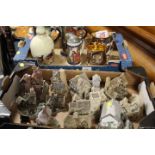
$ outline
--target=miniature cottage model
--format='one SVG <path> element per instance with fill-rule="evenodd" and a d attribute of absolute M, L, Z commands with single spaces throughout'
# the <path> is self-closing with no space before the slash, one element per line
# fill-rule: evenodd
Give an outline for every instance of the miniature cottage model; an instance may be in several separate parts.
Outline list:
<path fill-rule="evenodd" d="M 121 116 L 122 110 L 121 112 L 121 107 L 118 102 L 118 101 L 115 100 L 111 100 L 109 101 L 103 105 L 103 106 L 100 119 L 99 127 L 102 128 L 122 128 L 124 127 Z"/>

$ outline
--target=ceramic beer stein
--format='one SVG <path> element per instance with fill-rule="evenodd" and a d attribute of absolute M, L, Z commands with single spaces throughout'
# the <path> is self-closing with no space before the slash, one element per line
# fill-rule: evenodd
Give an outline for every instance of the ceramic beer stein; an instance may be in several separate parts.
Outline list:
<path fill-rule="evenodd" d="M 71 33 L 70 33 L 68 34 L 67 35 L 67 62 L 72 65 L 77 65 L 81 63 L 81 50 L 82 40 L 78 38 L 78 37 Z"/>

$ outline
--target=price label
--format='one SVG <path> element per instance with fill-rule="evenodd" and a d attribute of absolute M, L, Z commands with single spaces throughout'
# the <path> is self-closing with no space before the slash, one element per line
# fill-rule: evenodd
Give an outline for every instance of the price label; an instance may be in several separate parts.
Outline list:
<path fill-rule="evenodd" d="M 19 66 L 22 68 L 25 66 L 24 63 L 19 63 Z"/>
<path fill-rule="evenodd" d="M 82 70 L 86 70 L 91 71 L 93 69 L 90 67 L 82 67 Z"/>
<path fill-rule="evenodd" d="M 18 55 L 22 52 L 19 51 L 17 51 L 16 54 Z"/>

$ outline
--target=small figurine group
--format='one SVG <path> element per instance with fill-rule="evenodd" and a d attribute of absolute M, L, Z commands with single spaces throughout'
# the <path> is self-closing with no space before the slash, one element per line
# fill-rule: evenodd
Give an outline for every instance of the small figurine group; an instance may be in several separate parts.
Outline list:
<path fill-rule="evenodd" d="M 43 75 L 41 70 L 39 69 L 34 69 L 32 75 L 26 74 L 21 78 L 20 83 L 19 95 L 16 100 L 17 107 L 21 114 L 25 116 L 28 116 L 35 120 L 38 125 L 56 125 L 57 123 L 57 127 L 59 126 L 57 121 L 55 120 L 53 116 L 57 111 L 62 111 L 65 107 L 65 101 L 68 91 L 65 82 L 64 83 L 62 79 L 61 81 L 61 73 L 63 73 L 63 71 L 53 71 L 53 75 L 51 78 L 51 82 L 49 85 L 47 81 L 43 79 Z"/>
<path fill-rule="evenodd" d="M 21 78 L 20 83 L 19 95 L 16 100 L 17 107 L 21 114 L 29 117 L 34 120 L 37 125 L 41 125 L 48 126 L 55 128 L 59 128 L 60 126 L 58 121 L 56 118 L 57 113 L 67 111 L 67 115 L 64 119 L 64 128 L 132 128 L 132 125 L 130 121 L 136 121 L 142 118 L 143 114 L 143 108 L 144 106 L 141 102 L 138 94 L 130 94 L 127 89 L 128 85 L 128 82 L 124 73 L 112 79 L 110 77 L 106 77 L 105 82 L 98 74 L 92 75 L 92 81 L 85 72 L 72 78 L 67 82 L 66 75 L 64 70 L 56 70 L 52 72 L 51 82 L 44 80 L 42 71 L 39 69 L 34 69 L 32 75 L 26 74 Z"/>
<path fill-rule="evenodd" d="M 97 127 L 100 128 L 132 128 L 132 124 L 131 121 L 136 121 L 143 117 L 143 108 L 144 106 L 139 99 L 139 98 L 138 94 L 129 94 L 127 89 L 128 83 L 128 82 L 124 73 L 123 73 L 119 76 L 112 79 L 110 77 L 106 77 L 105 84 L 103 88 L 102 89 L 101 84 L 103 84 L 103 82 L 100 76 L 96 74 L 92 76 L 92 80 L 89 80 L 89 79 L 85 73 L 76 76 L 69 81 L 72 94 L 72 102 L 69 103 L 69 111 L 70 115 L 68 116 L 66 121 L 65 123 L 67 128 L 71 127 L 71 123 L 68 127 L 67 125 L 71 121 L 81 119 L 81 117 L 87 118 L 86 117 L 86 116 L 90 118 L 90 120 L 88 119 L 84 119 L 87 124 L 87 126 L 93 126 L 93 119 L 96 119 L 95 113 L 100 113 L 100 117 L 99 122 Z M 82 126 L 77 124 L 78 128 Z M 76 114 L 76 118 L 75 120 L 75 116 Z"/>

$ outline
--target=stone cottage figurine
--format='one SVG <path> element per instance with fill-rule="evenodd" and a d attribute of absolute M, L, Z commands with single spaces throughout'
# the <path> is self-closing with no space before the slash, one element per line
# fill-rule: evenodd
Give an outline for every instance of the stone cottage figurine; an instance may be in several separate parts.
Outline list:
<path fill-rule="evenodd" d="M 48 123 L 52 114 L 52 112 L 50 108 L 48 106 L 44 106 L 42 110 L 40 111 L 36 120 L 37 124 L 42 125 L 48 125 Z"/>
<path fill-rule="evenodd" d="M 66 83 L 62 81 L 61 76 L 61 75 L 60 71 L 53 71 L 53 76 L 52 74 L 50 89 L 51 93 L 53 93 L 65 95 L 66 91 L 67 93 L 67 88 Z"/>
<path fill-rule="evenodd" d="M 45 106 L 47 105 L 43 106 L 42 110 L 38 113 L 38 115 L 36 119 L 36 123 L 39 125 L 49 126 L 50 127 L 55 128 L 59 128 L 60 126 L 58 122 L 55 118 L 51 116 L 52 114 L 52 113 L 51 109 L 47 106 Z"/>
<path fill-rule="evenodd" d="M 49 106 L 53 109 L 51 110 L 55 112 L 63 109 L 64 109 L 66 105 L 65 106 L 66 102 L 66 98 L 68 94 L 68 88 L 67 83 L 68 82 L 62 81 L 66 79 L 61 80 L 63 76 L 65 79 L 65 77 L 64 73 L 59 70 L 60 71 L 53 71 L 53 74 L 51 80 L 51 85 L 49 87 L 49 97 L 50 95 L 48 102 Z"/>
<path fill-rule="evenodd" d="M 81 99 L 79 100 L 73 101 L 69 103 L 69 113 L 73 113 L 76 112 L 80 115 L 83 115 L 91 113 L 90 112 L 90 101 L 89 100 Z"/>
<path fill-rule="evenodd" d="M 129 98 L 127 98 L 125 97 L 121 102 L 120 100 L 120 104 L 124 110 L 124 111 L 128 117 L 131 121 L 139 121 L 143 116 L 144 104 L 141 102 L 140 101 L 139 95 L 135 94 L 131 94 L 133 95 Z"/>
<path fill-rule="evenodd" d="M 127 119 L 126 115 L 124 114 L 120 105 L 118 101 L 113 99 L 111 100 L 110 100 L 104 104 L 102 108 L 100 120 L 99 124 L 99 128 L 114 129 L 122 128 L 126 128 L 126 126 L 127 124 L 129 128 L 131 125 L 129 126 L 128 124 L 130 123 L 126 123 Z"/>
<path fill-rule="evenodd" d="M 33 72 L 31 76 L 32 80 L 32 82 L 31 80 L 33 86 L 33 84 L 36 85 L 41 85 L 43 81 L 43 76 L 42 71 L 38 68 L 34 70 L 33 71 Z"/>
<path fill-rule="evenodd" d="M 81 73 L 83 74 L 78 75 L 71 79 L 70 78 L 69 85 L 72 93 L 74 96 L 74 93 L 78 94 L 82 99 L 87 98 L 89 97 L 89 93 L 91 89 L 91 83 L 86 74 L 87 73 Z"/>
<path fill-rule="evenodd" d="M 74 113 L 72 114 L 74 115 L 69 115 L 71 114 L 67 115 L 67 116 L 64 121 L 64 128 L 71 129 L 87 129 L 91 128 L 92 124 L 91 116 L 89 115 L 80 115 L 76 112 Z"/>
<path fill-rule="evenodd" d="M 36 111 L 37 106 L 37 102 L 36 93 L 33 87 L 29 89 L 31 90 L 30 91 L 29 93 L 25 93 L 25 95 L 23 96 L 18 96 L 16 100 L 17 108 L 18 106 L 19 111 L 21 111 L 21 113 L 28 116 L 30 115 L 34 115 Z"/>
<path fill-rule="evenodd" d="M 20 95 L 24 95 L 25 92 L 29 93 L 27 92 L 29 92 L 31 87 L 32 87 L 31 82 L 31 75 L 27 74 L 24 74 L 20 81 Z"/>
<path fill-rule="evenodd" d="M 93 75 L 92 80 L 92 91 L 99 91 L 100 89 L 101 78 L 98 74 L 94 74 L 96 75 Z"/>
<path fill-rule="evenodd" d="M 123 72 L 121 75 L 111 80 L 109 76 L 108 78 L 107 76 L 105 86 L 104 90 L 105 88 L 105 93 L 108 97 L 112 99 L 116 99 L 121 100 L 128 95 L 127 89 L 127 85 L 128 83 L 126 78 Z"/>
<path fill-rule="evenodd" d="M 102 88 L 100 91 L 98 91 L 90 92 L 89 96 L 90 104 L 90 109 L 92 113 L 94 113 L 99 110 L 101 105 L 105 103 L 103 102 L 106 102 L 108 99 L 104 93 Z"/>
<path fill-rule="evenodd" d="M 54 93 L 50 95 L 48 100 L 47 103 L 47 104 L 51 109 L 53 113 L 57 113 L 57 112 L 65 110 L 66 106 L 65 101 L 65 96 L 58 94 L 54 94 Z"/>

